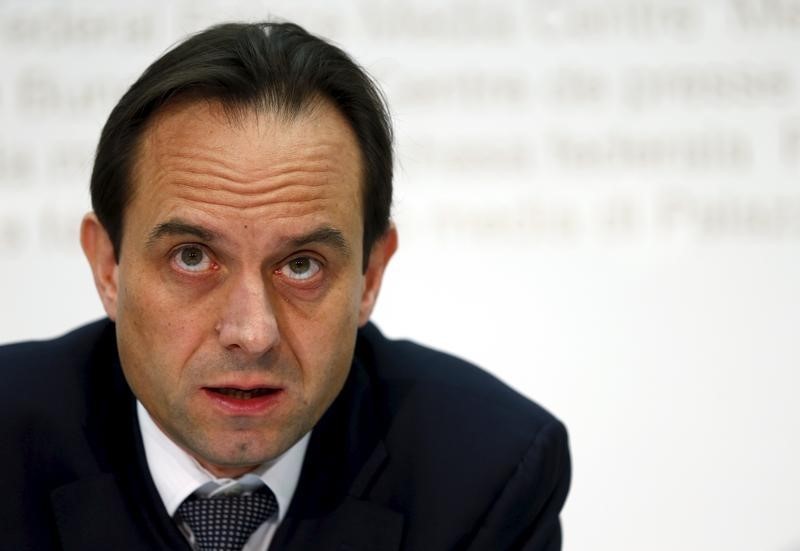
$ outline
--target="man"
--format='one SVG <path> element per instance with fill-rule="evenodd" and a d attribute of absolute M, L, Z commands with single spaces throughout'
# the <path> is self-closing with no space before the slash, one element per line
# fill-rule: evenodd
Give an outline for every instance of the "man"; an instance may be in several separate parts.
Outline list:
<path fill-rule="evenodd" d="M 397 247 L 397 233 L 389 218 L 392 172 L 391 131 L 382 98 L 367 76 L 343 52 L 292 24 L 224 24 L 189 38 L 151 65 L 114 108 L 100 138 L 91 184 L 93 211 L 82 220 L 81 241 L 108 317 L 51 342 L 15 344 L 0 350 L 5 383 L 2 398 L 3 547 L 10 549 L 218 549 L 479 550 L 560 548 L 559 512 L 566 496 L 570 473 L 565 428 L 549 414 L 469 364 L 408 342 L 390 342 L 368 321 L 388 262 Z"/>

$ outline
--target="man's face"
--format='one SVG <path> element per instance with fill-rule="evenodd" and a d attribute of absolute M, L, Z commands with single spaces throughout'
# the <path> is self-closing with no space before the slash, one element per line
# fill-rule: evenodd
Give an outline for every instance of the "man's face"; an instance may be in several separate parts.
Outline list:
<path fill-rule="evenodd" d="M 356 328 L 367 321 L 392 247 L 372 261 L 365 275 L 362 270 L 361 158 L 356 138 L 342 115 L 326 101 L 288 122 L 269 113 L 251 113 L 233 123 L 216 102 L 195 101 L 172 104 L 156 116 L 144 133 L 133 174 L 133 198 L 127 208 L 119 263 L 102 275 L 103 254 L 87 248 L 87 241 L 107 236 L 96 228 L 83 231 L 83 238 L 106 309 L 115 322 L 123 372 L 137 397 L 166 434 L 217 475 L 235 476 L 281 454 L 312 428 L 339 392 L 351 366 Z M 89 216 L 84 225 L 97 223 Z"/>

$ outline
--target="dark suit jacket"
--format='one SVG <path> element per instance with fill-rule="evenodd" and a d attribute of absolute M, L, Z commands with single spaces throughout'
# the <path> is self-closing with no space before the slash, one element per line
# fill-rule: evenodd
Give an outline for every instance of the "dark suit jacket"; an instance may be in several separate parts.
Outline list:
<path fill-rule="evenodd" d="M 460 360 L 410 343 L 388 341 L 371 324 L 359 332 L 354 365 L 342 392 L 314 429 L 295 496 L 270 549 L 364 550 L 555 550 L 560 548 L 559 512 L 567 494 L 570 469 L 565 427 L 555 418 L 479 369 Z M 0 437 L 0 547 L 11 550 L 188 550 L 187 544 L 164 509 L 148 471 L 135 413 L 135 401 L 120 370 L 113 323 L 101 320 L 50 342 L 26 343 L 0 347 Z"/>

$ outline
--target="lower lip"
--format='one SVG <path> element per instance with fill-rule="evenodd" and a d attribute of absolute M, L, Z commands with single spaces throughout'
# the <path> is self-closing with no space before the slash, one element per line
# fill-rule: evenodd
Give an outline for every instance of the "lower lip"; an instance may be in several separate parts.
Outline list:
<path fill-rule="evenodd" d="M 282 390 L 276 389 L 266 394 L 250 398 L 239 398 L 227 395 L 205 388 L 203 390 L 206 396 L 226 413 L 236 415 L 251 415 L 262 414 L 275 406 L 282 394 Z"/>

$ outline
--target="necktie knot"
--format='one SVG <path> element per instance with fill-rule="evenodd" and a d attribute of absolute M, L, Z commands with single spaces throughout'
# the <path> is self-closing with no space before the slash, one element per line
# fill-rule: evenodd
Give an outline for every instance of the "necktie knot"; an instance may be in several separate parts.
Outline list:
<path fill-rule="evenodd" d="M 259 490 L 245 494 L 233 495 L 229 494 L 205 498 L 192 496 L 183 502 L 177 509 L 177 517 L 189 527 L 195 539 L 196 547 L 199 551 L 240 551 L 256 529 L 264 522 L 276 514 L 278 509 L 277 501 L 271 490 L 265 486 Z"/>

